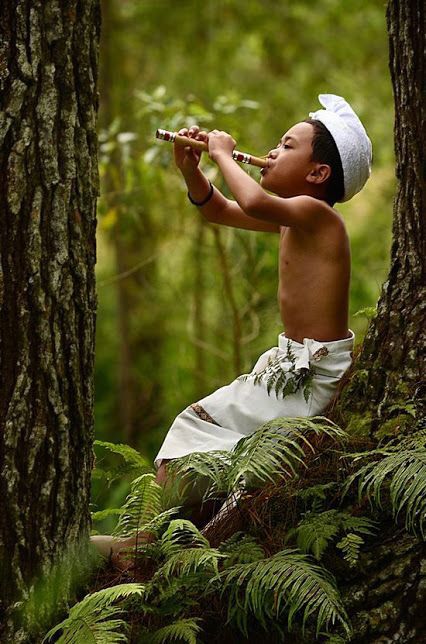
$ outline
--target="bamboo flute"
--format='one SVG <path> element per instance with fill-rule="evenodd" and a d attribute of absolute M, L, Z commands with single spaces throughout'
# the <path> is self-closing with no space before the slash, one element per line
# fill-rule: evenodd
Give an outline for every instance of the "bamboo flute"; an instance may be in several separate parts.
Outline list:
<path fill-rule="evenodd" d="M 201 151 L 208 151 L 208 147 L 206 143 L 195 139 L 180 135 L 175 132 L 171 132 L 163 129 L 157 129 L 156 134 L 156 138 L 166 141 L 175 143 L 182 146 L 188 146 Z M 248 164 L 262 168 L 268 165 L 267 159 L 254 156 L 247 153 L 234 150 L 232 156 L 235 161 Z"/>

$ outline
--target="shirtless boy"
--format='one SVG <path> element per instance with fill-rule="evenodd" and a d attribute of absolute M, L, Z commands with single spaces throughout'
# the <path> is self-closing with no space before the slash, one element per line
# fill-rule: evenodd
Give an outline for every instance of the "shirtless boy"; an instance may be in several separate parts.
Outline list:
<path fill-rule="evenodd" d="M 277 345 L 260 356 L 251 373 L 240 377 L 187 408 L 176 417 L 155 460 L 158 482 L 166 482 L 166 461 L 194 452 L 222 449 L 232 450 L 238 441 L 268 420 L 282 416 L 313 416 L 321 413 L 332 397 L 342 376 L 351 364 L 354 335 L 348 327 L 348 308 L 350 273 L 350 246 L 342 216 L 332 207 L 336 201 L 347 201 L 363 187 L 371 172 L 371 143 L 363 126 L 349 104 L 341 97 L 330 94 L 318 96 L 325 109 L 310 114 L 311 118 L 291 126 L 268 156 L 268 166 L 261 171 L 260 186 L 231 157 L 236 143 L 229 134 L 216 130 L 206 133 L 195 125 L 178 133 L 208 142 L 209 156 L 218 166 L 234 198 L 230 200 L 211 184 L 199 167 L 200 153 L 190 148 L 174 147 L 175 161 L 187 185 L 189 198 L 209 222 L 239 228 L 280 234 L 278 299 L 284 332 L 279 335 Z M 276 370 L 283 371 L 290 379 L 294 370 L 298 373 L 313 375 L 309 395 L 303 388 L 303 377 L 293 392 L 284 396 L 283 391 L 266 391 L 266 380 Z M 116 540 L 109 536 L 99 535 L 91 539 L 104 555 L 134 544 L 136 539 Z M 290 346 L 295 358 L 292 363 L 287 350 Z M 263 373 L 262 378 L 254 383 L 254 375 Z"/>

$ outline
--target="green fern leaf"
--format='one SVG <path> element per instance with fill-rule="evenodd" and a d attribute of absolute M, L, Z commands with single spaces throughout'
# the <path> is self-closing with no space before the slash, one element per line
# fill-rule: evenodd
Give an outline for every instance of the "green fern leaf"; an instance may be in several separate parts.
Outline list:
<path fill-rule="evenodd" d="M 371 502 L 377 504 L 378 508 L 383 508 L 383 490 L 388 489 L 394 518 L 396 521 L 401 513 L 405 513 L 405 528 L 415 534 L 419 532 L 424 540 L 426 533 L 426 450 L 422 448 L 418 449 L 404 449 L 407 443 L 403 442 L 398 445 L 392 446 L 385 449 L 379 449 L 366 453 L 348 454 L 355 461 L 373 457 L 375 460 L 365 465 L 348 478 L 344 486 L 343 495 L 345 495 L 353 483 L 358 479 L 358 495 L 360 499 L 365 495 Z M 411 445 L 416 439 L 410 436 Z"/>
<path fill-rule="evenodd" d="M 171 624 L 163 627 L 151 634 L 150 644 L 162 644 L 173 641 L 180 640 L 189 644 L 197 644 L 197 636 L 201 633 L 202 629 L 198 624 L 203 621 L 199 618 L 193 617 L 195 618 L 182 618 Z"/>
<path fill-rule="evenodd" d="M 131 583 L 110 587 L 88 595 L 81 601 L 71 608 L 68 617 L 49 631 L 43 640 L 42 644 L 50 639 L 60 631 L 62 631 L 61 636 L 54 643 L 59 644 L 114 644 L 127 641 L 127 637 L 122 633 L 116 632 L 120 629 L 126 629 L 127 625 L 124 620 L 114 618 L 117 614 L 125 612 L 123 608 L 110 605 L 117 601 L 125 599 L 133 595 L 143 596 L 145 589 L 143 585 L 135 583 Z"/>
<path fill-rule="evenodd" d="M 287 418 L 283 417 L 268 422 L 263 425 L 251 435 L 240 440 L 232 453 L 232 464 L 229 474 L 229 491 L 236 489 L 245 484 L 251 486 L 260 487 L 268 483 L 275 483 L 278 478 L 292 476 L 296 473 L 296 466 L 304 466 L 305 453 L 302 445 L 315 452 L 314 448 L 305 435 L 311 433 L 318 435 L 324 434 L 340 442 L 346 438 L 346 434 L 332 422 L 322 417 L 306 418 Z"/>
<path fill-rule="evenodd" d="M 325 550 L 335 539 L 341 532 L 347 532 L 345 539 L 350 534 L 356 538 L 351 541 L 351 537 L 347 546 L 347 550 L 339 546 L 345 553 L 345 558 L 348 562 L 350 557 L 346 555 L 352 542 L 358 542 L 360 547 L 364 542 L 362 538 L 357 535 L 361 534 L 372 535 L 375 531 L 377 523 L 366 517 L 355 517 L 345 512 L 340 512 L 334 508 L 320 513 L 308 512 L 295 528 L 289 531 L 286 536 L 286 541 L 296 536 L 296 542 L 299 549 L 305 553 L 312 553 L 317 560 L 320 560 Z M 354 556 L 351 561 L 356 562 L 358 554 L 354 552 Z"/>
<path fill-rule="evenodd" d="M 131 485 L 131 491 L 127 498 L 116 526 L 113 531 L 114 536 L 129 537 L 142 530 L 144 525 L 151 521 L 153 518 L 161 512 L 161 503 L 162 487 L 155 480 L 154 474 L 148 473 L 142 475 L 133 481 Z"/>
<path fill-rule="evenodd" d="M 112 516 L 116 516 L 120 515 L 123 511 L 123 509 L 121 508 L 107 508 L 105 509 L 100 511 L 92 512 L 91 515 L 92 521 L 101 521 Z"/>
<path fill-rule="evenodd" d="M 201 575 L 201 573 L 207 573 L 208 577 L 218 574 L 218 564 L 219 560 L 227 557 L 216 549 L 210 548 L 188 548 L 178 552 L 174 552 L 173 554 L 169 554 L 166 563 L 158 569 L 153 578 L 153 582 L 159 581 L 169 583 L 173 576 L 183 577 L 193 574 Z"/>
<path fill-rule="evenodd" d="M 242 532 L 237 532 L 228 539 L 219 545 L 219 552 L 226 554 L 227 558 L 224 562 L 224 568 L 228 568 L 236 564 L 247 563 L 251 563 L 265 558 L 265 553 L 261 545 L 257 543 L 253 537 Z"/>
<path fill-rule="evenodd" d="M 308 513 L 295 529 L 289 531 L 285 538 L 288 539 L 296 534 L 298 548 L 304 553 L 312 553 L 317 560 L 320 560 L 324 552 L 333 539 L 340 532 L 340 522 L 337 518 L 337 510 L 329 510 L 320 514 Z"/>
<path fill-rule="evenodd" d="M 172 460 L 168 465 L 168 470 L 171 476 L 177 476 L 182 481 L 185 477 L 189 478 L 188 486 L 199 477 L 204 477 L 211 482 L 207 487 L 204 496 L 205 499 L 210 498 L 227 490 L 228 482 L 228 475 L 231 461 L 229 451 L 221 450 L 216 450 L 209 452 L 197 452 Z"/>
<path fill-rule="evenodd" d="M 338 548 L 342 550 L 344 555 L 344 558 L 348 563 L 351 567 L 355 566 L 358 560 L 361 546 L 364 544 L 364 540 L 360 536 L 353 533 L 348 533 L 341 541 L 336 544 Z"/>
<path fill-rule="evenodd" d="M 92 473 L 92 479 L 105 479 L 109 487 L 115 481 L 129 474 L 135 475 L 139 475 L 148 471 L 152 472 L 152 467 L 148 462 L 146 458 L 141 455 L 138 451 L 125 444 L 117 444 L 105 441 L 96 440 L 93 444 L 119 456 L 124 460 L 121 464 L 115 467 L 105 468 L 98 463 Z"/>
<path fill-rule="evenodd" d="M 152 470 L 152 468 L 146 458 L 141 455 L 138 451 L 128 445 L 124 444 L 118 444 L 105 441 L 95 440 L 94 443 L 95 446 L 101 447 L 115 454 L 119 455 L 127 462 L 147 469 Z"/>
<path fill-rule="evenodd" d="M 307 620 L 315 615 L 317 635 L 322 626 L 327 629 L 338 621 L 346 632 L 350 632 L 348 617 L 342 604 L 332 575 L 322 567 L 312 563 L 308 557 L 293 550 L 284 550 L 267 559 L 247 564 L 239 564 L 222 572 L 219 577 L 223 583 L 222 593 L 229 592 L 228 617 L 232 620 L 234 614 L 244 609 L 245 621 L 249 612 L 266 628 L 268 620 L 277 619 L 285 608 L 287 615 L 287 629 L 291 630 L 294 616 L 300 613 L 302 620 L 302 630 L 304 630 Z"/>
<path fill-rule="evenodd" d="M 208 541 L 191 521 L 184 519 L 173 519 L 170 523 L 167 529 L 164 533 L 161 540 L 161 547 L 165 556 L 168 557 L 182 550 L 182 548 L 188 547 L 209 548 L 210 545 Z"/>

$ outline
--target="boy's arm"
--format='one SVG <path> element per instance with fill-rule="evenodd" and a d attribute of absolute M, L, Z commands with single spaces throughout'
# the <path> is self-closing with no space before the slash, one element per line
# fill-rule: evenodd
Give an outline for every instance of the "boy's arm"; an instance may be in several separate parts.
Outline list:
<path fill-rule="evenodd" d="M 203 215 L 209 222 L 256 231 L 273 232 L 280 233 L 280 226 L 251 216 L 243 211 L 237 203 L 226 198 L 218 189 L 214 187 L 212 196 L 205 205 L 198 207 Z M 202 202 L 210 192 L 210 185 L 208 180 L 199 168 L 201 152 L 189 147 L 181 147 L 174 144 L 174 156 L 176 165 L 182 173 L 192 199 L 197 202 Z M 207 142 L 208 134 L 200 129 L 196 124 L 188 128 L 181 128 L 179 134 Z"/>
<path fill-rule="evenodd" d="M 326 220 L 320 216 L 321 212 L 326 210 L 325 203 L 308 195 L 302 195 L 286 198 L 269 194 L 240 167 L 232 158 L 232 152 L 236 142 L 225 132 L 214 130 L 208 135 L 209 156 L 217 163 L 228 186 L 242 210 L 250 217 L 279 226 L 296 227 L 311 231 L 317 228 L 318 224 L 323 225 Z M 328 217 L 327 221 L 331 221 Z"/>
<path fill-rule="evenodd" d="M 237 202 L 228 199 L 214 186 L 214 191 L 210 200 L 203 206 L 198 207 L 202 214 L 209 222 L 234 227 L 261 232 L 280 232 L 280 225 L 276 223 L 268 221 L 263 221 L 259 218 L 251 216 L 244 211 Z M 184 178 L 190 194 L 193 200 L 197 201 L 201 201 L 206 197 L 209 192 L 210 186 L 208 180 L 200 170 L 197 168 L 189 173 L 183 173 Z"/>

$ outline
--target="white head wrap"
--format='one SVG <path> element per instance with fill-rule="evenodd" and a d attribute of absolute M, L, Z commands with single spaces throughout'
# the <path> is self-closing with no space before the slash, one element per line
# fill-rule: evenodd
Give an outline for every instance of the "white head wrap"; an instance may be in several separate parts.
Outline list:
<path fill-rule="evenodd" d="M 339 201 L 347 201 L 360 191 L 371 174 L 372 150 L 372 144 L 361 121 L 344 98 L 333 94 L 322 94 L 318 95 L 319 102 L 327 109 L 309 113 L 310 118 L 321 121 L 333 137 L 339 152 L 343 168 L 344 182 L 344 197 Z"/>

